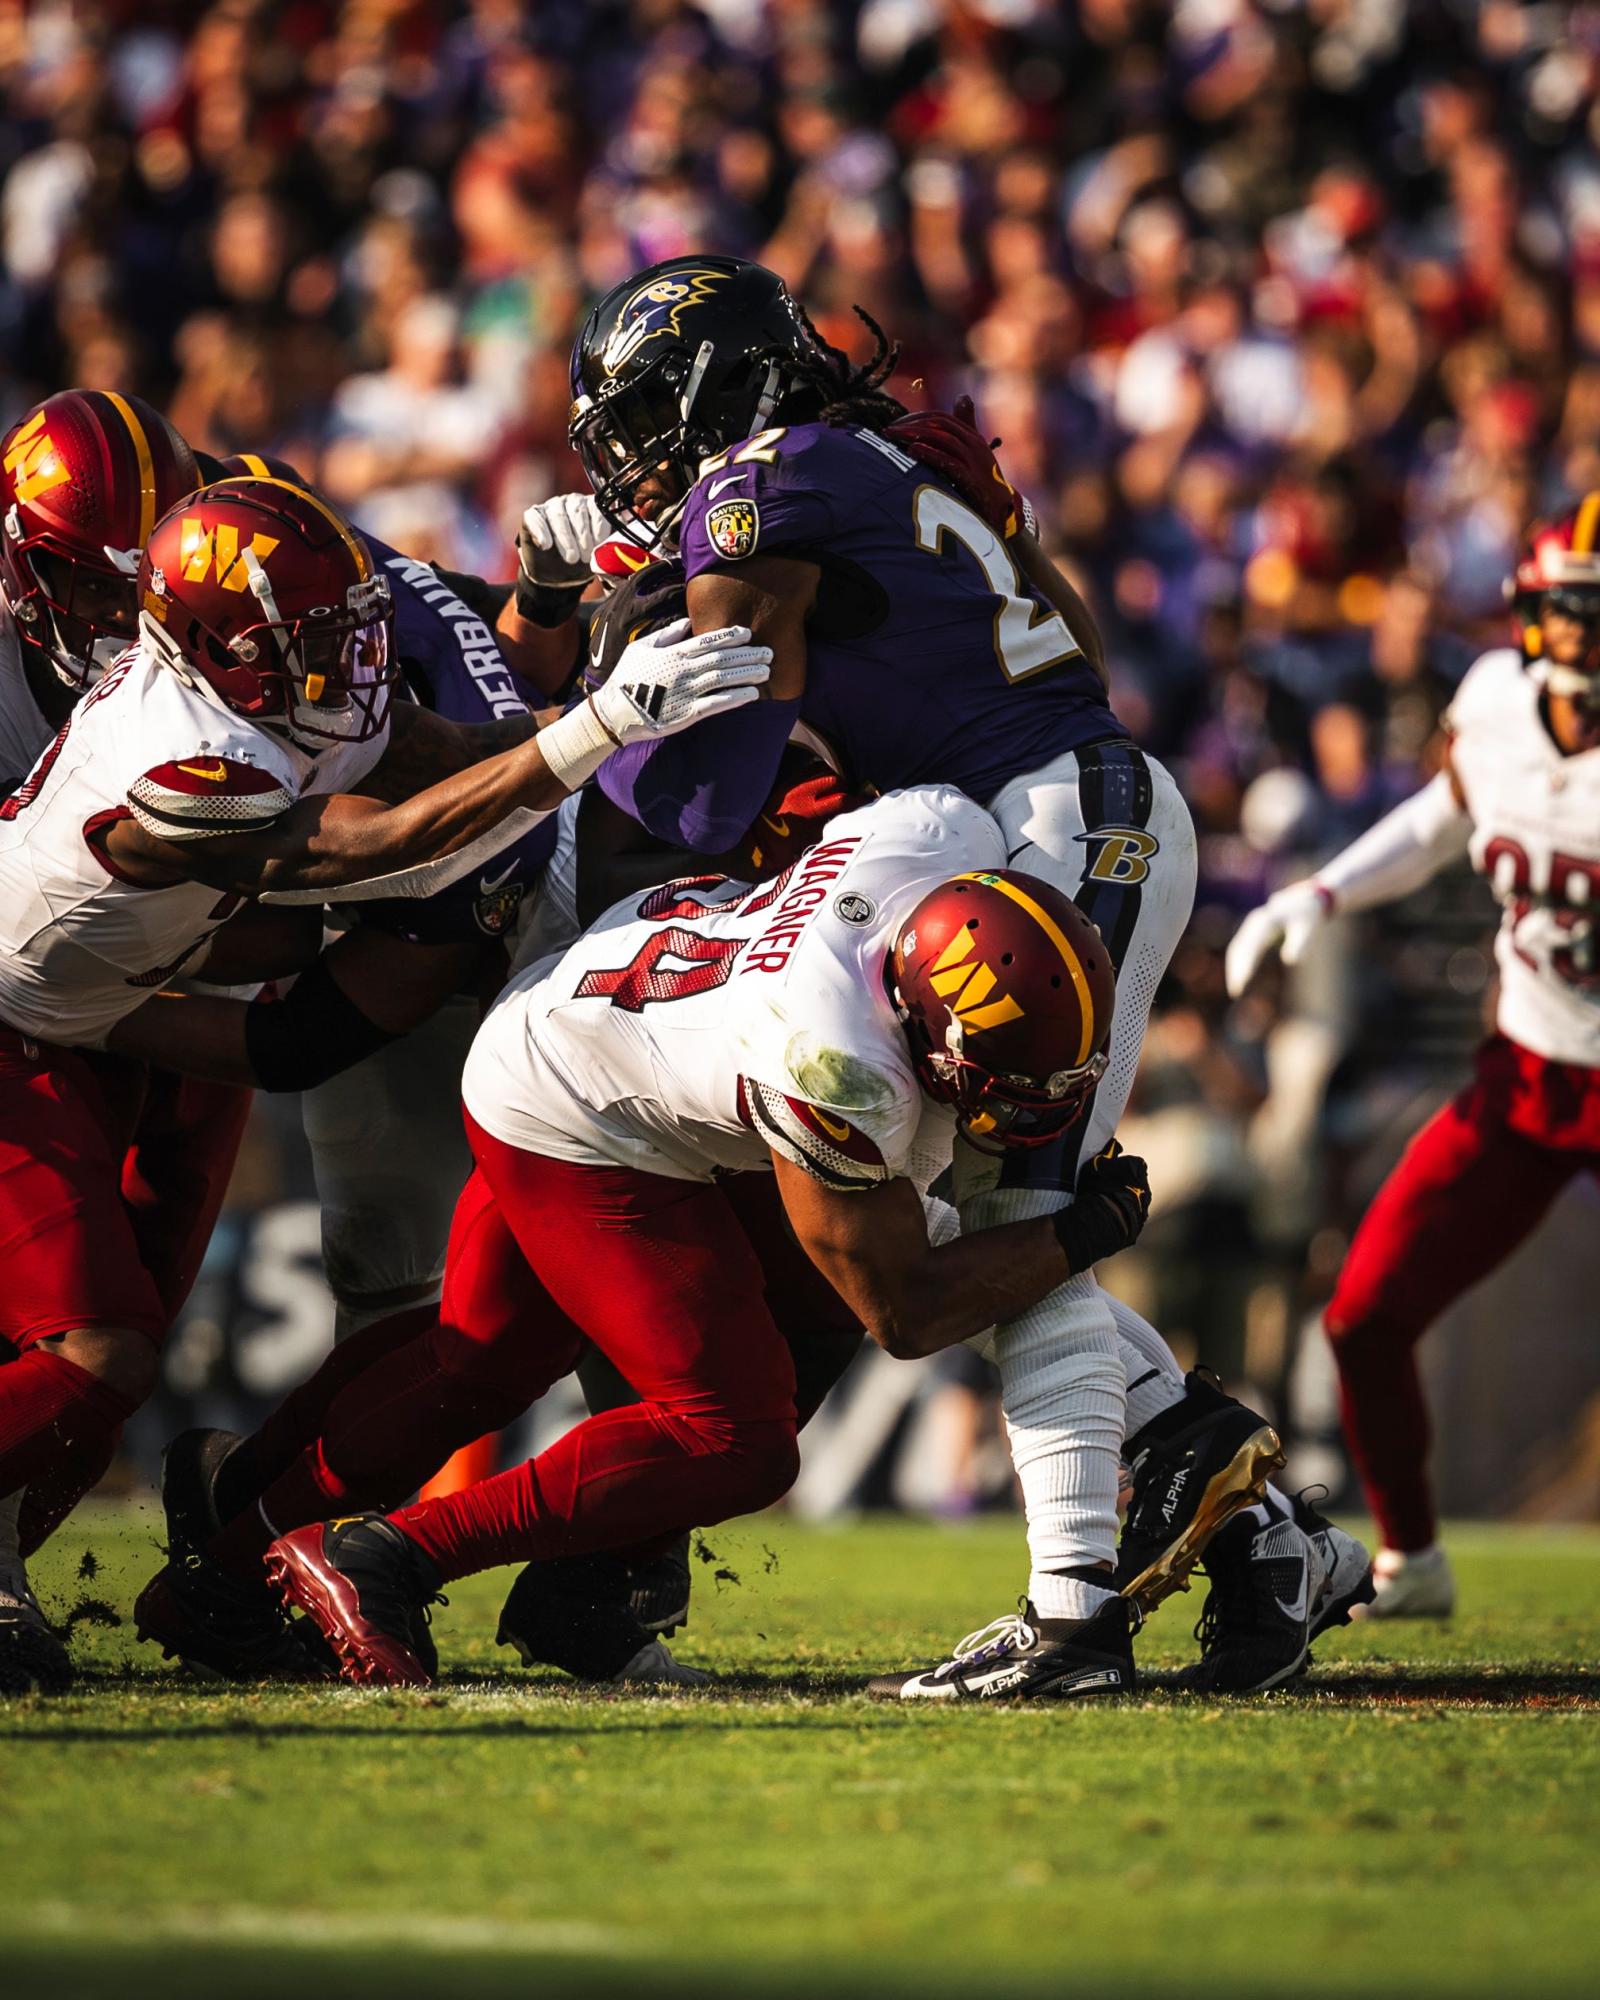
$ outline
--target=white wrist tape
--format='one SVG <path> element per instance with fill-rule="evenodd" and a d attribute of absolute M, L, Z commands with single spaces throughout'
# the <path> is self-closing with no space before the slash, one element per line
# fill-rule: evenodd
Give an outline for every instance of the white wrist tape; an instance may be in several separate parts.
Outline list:
<path fill-rule="evenodd" d="M 547 769 L 570 792 L 577 791 L 621 744 L 602 723 L 591 696 L 539 732 L 536 739 Z"/>
<path fill-rule="evenodd" d="M 1396 808 L 1318 871 L 1314 880 L 1340 912 L 1362 911 L 1398 899 L 1418 888 L 1467 852 L 1473 822 L 1455 798 L 1449 773 L 1441 772 L 1426 786 Z"/>

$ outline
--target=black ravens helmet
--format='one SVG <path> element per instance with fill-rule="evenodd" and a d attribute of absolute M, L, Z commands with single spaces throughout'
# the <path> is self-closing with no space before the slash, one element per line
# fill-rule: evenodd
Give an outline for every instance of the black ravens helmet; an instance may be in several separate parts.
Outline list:
<path fill-rule="evenodd" d="M 702 459 L 765 428 L 776 414 L 795 420 L 820 401 L 815 386 L 826 353 L 780 278 L 760 265 L 725 256 L 679 257 L 652 266 L 612 290 L 591 311 L 573 350 L 570 434 L 602 510 L 648 547 L 670 528 L 698 475 Z M 640 513 L 640 487 L 652 476 L 660 491 L 643 500 L 649 514 Z"/>

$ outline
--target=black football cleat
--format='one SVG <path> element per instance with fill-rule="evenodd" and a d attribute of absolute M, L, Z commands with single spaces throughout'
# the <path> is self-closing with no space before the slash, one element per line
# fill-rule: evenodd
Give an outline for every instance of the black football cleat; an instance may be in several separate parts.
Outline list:
<path fill-rule="evenodd" d="M 708 1683 L 710 1676 L 675 1660 L 657 1633 L 644 1623 L 633 1608 L 634 1574 L 620 1559 L 607 1555 L 555 1559 L 526 1565 L 515 1581 L 500 1614 L 495 1643 L 514 1648 L 524 1666 L 552 1665 L 579 1680 L 612 1686 L 639 1685 L 693 1686 Z"/>
<path fill-rule="evenodd" d="M 1061 1700 L 1134 1693 L 1137 1683 L 1131 1640 L 1141 1621 L 1137 1607 L 1119 1596 L 1099 1606 L 1088 1619 L 1042 1621 L 1026 1598 L 1016 1613 L 999 1619 L 964 1639 L 947 1659 L 932 1669 L 882 1675 L 871 1680 L 864 1691 L 874 1698 L 904 1701 L 988 1701 Z"/>
<path fill-rule="evenodd" d="M 59 1695 L 70 1691 L 75 1677 L 70 1655 L 39 1606 L 22 1568 L 0 1570 L 0 1698 L 31 1694 Z"/>
<path fill-rule="evenodd" d="M 1377 1591 L 1372 1556 L 1359 1540 L 1323 1517 L 1302 1493 L 1291 1500 L 1295 1523 L 1310 1537 L 1323 1561 L 1327 1579 L 1314 1613 L 1308 1638 L 1312 1641 L 1331 1629 L 1350 1624 L 1359 1608 L 1372 1604 Z"/>
<path fill-rule="evenodd" d="M 283 1680 L 325 1680 L 334 1677 L 337 1665 L 314 1628 L 291 1621 L 268 1584 L 235 1576 L 208 1557 L 197 1553 L 170 1560 L 143 1589 L 134 1607 L 137 1638 L 160 1647 L 164 1655 L 192 1669 L 232 1681 Z"/>
<path fill-rule="evenodd" d="M 1267 1421 L 1226 1394 L 1203 1371 L 1188 1374 L 1184 1400 L 1148 1424 L 1126 1443 L 1133 1492 L 1118 1552 L 1116 1579 L 1119 1591 L 1146 1615 L 1176 1590 L 1189 1588 L 1188 1578 L 1213 1537 L 1243 1508 L 1261 1501 L 1272 1474 L 1285 1463 L 1278 1433 Z"/>
<path fill-rule="evenodd" d="M 1204 1561 L 1211 1589 L 1195 1632 L 1203 1650 L 1200 1661 L 1177 1675 L 1175 1685 L 1189 1692 L 1239 1694 L 1263 1692 L 1286 1683 L 1305 1670 L 1314 1614 L 1326 1588 L 1327 1573 L 1320 1548 L 1291 1518 L 1260 1525 L 1257 1519 L 1234 1519 L 1213 1538 Z"/>
<path fill-rule="evenodd" d="M 304 1611 L 336 1655 L 341 1677 L 361 1686 L 429 1686 L 438 1674 L 437 1652 L 429 1627 L 431 1605 L 443 1602 L 437 1570 L 424 1551 L 381 1513 L 373 1512 L 299 1528 L 273 1542 L 265 1557 L 267 1577 L 287 1608 Z"/>
<path fill-rule="evenodd" d="M 671 1636 L 688 1623 L 691 1593 L 689 1537 L 686 1533 L 658 1557 L 630 1566 L 629 1602 L 633 1613 L 647 1632 L 663 1637 Z"/>
<path fill-rule="evenodd" d="M 177 1435 L 162 1452 L 161 1493 L 169 1555 L 176 1559 L 201 1552 L 224 1525 L 214 1496 L 221 1465 L 241 1441 L 239 1434 L 216 1428 L 193 1428 Z"/>

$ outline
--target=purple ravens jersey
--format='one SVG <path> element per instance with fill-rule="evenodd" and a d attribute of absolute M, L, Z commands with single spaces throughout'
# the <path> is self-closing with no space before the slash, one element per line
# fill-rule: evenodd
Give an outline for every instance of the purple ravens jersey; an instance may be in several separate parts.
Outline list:
<path fill-rule="evenodd" d="M 431 567 L 366 536 L 375 559 L 389 579 L 394 600 L 395 644 L 407 686 L 419 702 L 453 723 L 478 725 L 531 712 L 489 626 L 448 587 Z M 534 889 L 557 841 L 556 815 L 551 814 L 483 867 L 431 897 L 352 905 L 359 920 L 416 943 L 439 944 L 502 936 L 514 925 L 523 897 Z"/>
<path fill-rule="evenodd" d="M 678 534 L 685 578 L 710 570 L 736 573 L 740 562 L 759 554 L 801 557 L 822 569 L 817 600 L 807 623 L 806 686 L 800 701 L 757 703 L 670 740 L 618 754 L 601 771 L 602 788 L 654 832 L 707 850 L 739 837 L 760 808 L 795 716 L 829 749 L 850 786 L 882 789 L 948 783 L 985 805 L 1004 784 L 1068 751 L 1127 736 L 1064 621 L 1022 576 L 1003 540 L 944 483 L 888 439 L 868 429 L 808 424 L 766 431 L 708 462 L 686 504 Z"/>

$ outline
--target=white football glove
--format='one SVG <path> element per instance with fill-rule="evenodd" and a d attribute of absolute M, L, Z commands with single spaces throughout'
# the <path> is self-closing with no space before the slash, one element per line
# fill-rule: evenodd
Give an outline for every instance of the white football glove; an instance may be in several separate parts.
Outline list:
<path fill-rule="evenodd" d="M 1225 959 L 1225 978 L 1228 992 L 1235 1000 L 1244 992 L 1273 950 L 1279 948 L 1284 964 L 1294 965 L 1302 956 L 1310 940 L 1332 911 L 1327 894 L 1315 881 L 1307 880 L 1281 889 L 1245 917 L 1228 946 Z"/>
<path fill-rule="evenodd" d="M 569 791 L 577 788 L 616 748 L 673 734 L 695 723 L 753 702 L 771 669 L 772 649 L 753 643 L 749 629 L 738 625 L 696 635 L 686 617 L 632 641 L 624 650 L 606 683 L 537 737 L 547 765 Z"/>
<path fill-rule="evenodd" d="M 754 644 L 749 629 L 736 625 L 696 635 L 687 616 L 635 640 L 625 648 L 607 682 L 590 697 L 598 716 L 620 745 L 673 734 L 695 722 L 756 701 L 758 685 L 768 679 L 773 655 L 770 647 Z"/>
<path fill-rule="evenodd" d="M 590 492 L 561 494 L 525 510 L 519 544 L 525 543 L 524 565 L 543 581 L 559 583 L 588 583 L 590 558 L 600 542 L 614 536 L 617 532 Z"/>
<path fill-rule="evenodd" d="M 564 623 L 574 613 L 579 598 L 591 580 L 590 560 L 597 545 L 617 532 L 590 492 L 561 494 L 527 509 L 517 537 L 518 570 L 516 602 L 519 615 L 546 628 Z"/>

